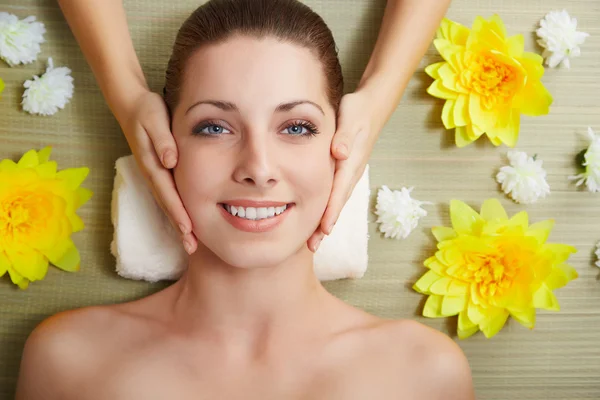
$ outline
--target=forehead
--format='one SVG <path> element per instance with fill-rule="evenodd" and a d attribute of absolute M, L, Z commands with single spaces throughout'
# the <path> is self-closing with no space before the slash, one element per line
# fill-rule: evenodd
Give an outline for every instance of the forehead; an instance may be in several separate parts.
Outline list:
<path fill-rule="evenodd" d="M 250 37 L 235 36 L 221 43 L 201 47 L 191 56 L 186 65 L 180 95 L 180 102 L 195 101 L 199 95 L 243 104 L 256 103 L 275 105 L 290 99 L 305 98 L 326 106 L 326 84 L 322 65 L 313 52 L 302 46 L 268 37 L 259 39 Z"/>

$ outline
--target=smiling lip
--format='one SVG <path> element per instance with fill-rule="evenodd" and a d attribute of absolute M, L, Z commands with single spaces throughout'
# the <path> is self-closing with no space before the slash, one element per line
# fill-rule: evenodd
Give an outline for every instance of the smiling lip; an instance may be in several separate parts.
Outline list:
<path fill-rule="evenodd" d="M 222 216 L 235 228 L 244 232 L 257 233 L 269 232 L 273 230 L 284 221 L 287 216 L 294 205 L 293 203 L 261 201 L 243 200 L 235 200 L 235 201 L 220 203 L 217 206 Z M 242 207 L 253 207 L 257 208 L 264 207 L 279 207 L 287 205 L 286 210 L 280 214 L 273 217 L 259 220 L 251 220 L 234 216 L 227 211 L 224 207 L 224 204 Z"/>
<path fill-rule="evenodd" d="M 221 204 L 226 204 L 231 206 L 242 207 L 246 208 L 249 207 L 260 208 L 275 207 L 279 207 L 292 204 L 294 203 L 267 201 L 240 200 L 232 200 L 230 201 L 225 201 Z"/>

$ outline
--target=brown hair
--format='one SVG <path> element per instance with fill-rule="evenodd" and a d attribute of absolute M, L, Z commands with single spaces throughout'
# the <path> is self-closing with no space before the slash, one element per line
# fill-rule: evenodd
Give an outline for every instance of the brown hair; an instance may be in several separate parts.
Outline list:
<path fill-rule="evenodd" d="M 172 114 L 178 101 L 178 94 L 187 61 L 194 52 L 203 45 L 219 43 L 236 34 L 259 38 L 270 37 L 302 46 L 312 51 L 322 63 L 327 85 L 327 96 L 333 108 L 337 111 L 343 92 L 343 79 L 334 39 L 330 30 L 322 18 L 308 7 L 297 0 L 211 0 L 195 10 L 182 25 L 177 35 L 166 71 L 164 94 L 165 101 Z"/>

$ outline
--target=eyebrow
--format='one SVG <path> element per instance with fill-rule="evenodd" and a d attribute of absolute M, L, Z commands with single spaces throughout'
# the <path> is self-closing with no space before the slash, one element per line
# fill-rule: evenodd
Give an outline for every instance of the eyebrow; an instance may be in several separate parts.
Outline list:
<path fill-rule="evenodd" d="M 233 103 L 224 101 L 214 100 L 203 100 L 193 104 L 193 105 L 189 107 L 185 114 L 189 113 L 190 110 L 199 105 L 203 104 L 207 104 L 212 105 L 224 111 L 239 111 L 238 107 Z M 291 110 L 295 107 L 302 104 L 308 104 L 313 106 L 319 110 L 323 115 L 325 114 L 321 106 L 314 102 L 307 100 L 299 100 L 280 104 L 275 108 L 275 112 L 286 112 Z"/>

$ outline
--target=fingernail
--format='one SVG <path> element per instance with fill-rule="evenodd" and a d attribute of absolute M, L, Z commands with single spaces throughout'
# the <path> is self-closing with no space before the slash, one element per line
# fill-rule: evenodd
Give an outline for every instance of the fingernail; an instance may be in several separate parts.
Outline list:
<path fill-rule="evenodd" d="M 329 225 L 327 229 L 328 233 L 331 233 L 335 225 L 335 223 L 333 223 Z"/>
<path fill-rule="evenodd" d="M 321 243 L 322 239 L 322 238 L 315 244 L 314 248 L 314 252 L 316 252 L 318 249 Z"/>
<path fill-rule="evenodd" d="M 337 152 L 344 156 L 348 157 L 348 147 L 344 144 L 342 143 L 337 146 Z"/>
<path fill-rule="evenodd" d="M 163 158 L 163 163 L 164 167 L 170 169 L 175 167 L 176 161 L 176 157 L 173 151 L 168 150 L 164 153 Z"/>
<path fill-rule="evenodd" d="M 185 224 L 179 224 L 179 227 L 182 234 L 184 234 L 184 235 L 189 233 L 188 229 L 183 225 Z"/>
<path fill-rule="evenodd" d="M 183 244 L 184 244 L 184 248 L 189 255 L 191 255 L 192 251 L 192 246 L 188 241 L 184 241 Z"/>

